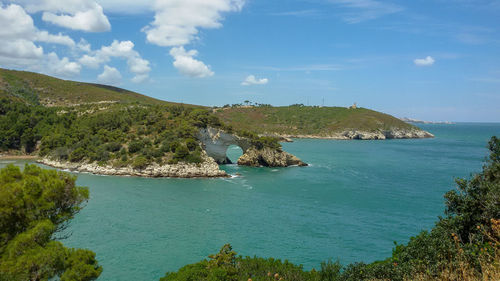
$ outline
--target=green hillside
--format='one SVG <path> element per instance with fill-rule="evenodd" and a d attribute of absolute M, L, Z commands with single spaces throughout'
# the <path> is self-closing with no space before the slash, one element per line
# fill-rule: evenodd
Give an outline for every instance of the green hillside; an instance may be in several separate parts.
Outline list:
<path fill-rule="evenodd" d="M 115 87 L 97 84 L 78 82 L 59 79 L 45 75 L 31 72 L 10 70 L 0 68 L 0 96 L 24 100 L 32 104 L 39 104 L 49 106 L 63 106 L 101 102 L 114 102 L 127 103 L 136 102 L 148 104 L 176 104 L 159 100 L 130 91 Z"/>
<path fill-rule="evenodd" d="M 411 129 L 415 127 L 396 118 L 390 115 L 363 108 L 359 108 L 353 109 L 341 107 L 321 107 L 313 106 L 294 105 L 290 106 L 277 107 L 265 106 L 246 106 L 226 107 L 215 110 L 217 116 L 226 124 L 263 134 L 306 135 L 328 136 L 336 132 L 341 132 L 347 130 L 355 130 L 371 132 L 383 130 L 396 129 Z"/>
<path fill-rule="evenodd" d="M 259 134 L 274 134 L 298 136 L 303 135 L 311 135 L 328 137 L 333 134 L 348 131 L 379 132 L 391 130 L 406 130 L 418 128 L 394 117 L 383 113 L 363 108 L 325 107 L 296 105 L 279 107 L 273 107 L 269 105 L 248 106 L 234 105 L 213 109 L 214 114 L 225 124 L 237 130 L 252 132 Z M 126 104 L 137 103 L 144 105 L 182 105 L 156 99 L 137 93 L 111 86 L 63 80 L 48 76 L 31 72 L 8 70 L 0 68 L 0 98 L 5 97 L 15 101 L 51 107 L 56 106 L 60 107 L 80 105 L 80 109 L 99 103 L 107 104 L 112 103 Z M 183 107 L 200 108 L 208 107 L 182 104 Z M 109 106 L 102 105 L 99 110 L 105 110 Z"/>

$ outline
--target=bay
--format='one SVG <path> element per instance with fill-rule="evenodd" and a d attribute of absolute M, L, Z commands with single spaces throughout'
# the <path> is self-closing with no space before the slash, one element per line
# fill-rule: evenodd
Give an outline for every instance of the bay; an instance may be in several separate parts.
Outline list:
<path fill-rule="evenodd" d="M 227 165 L 221 167 L 231 174 L 240 176 L 226 179 L 160 179 L 102 176 L 79 174 L 77 184 L 90 187 L 90 199 L 85 207 L 70 224 L 71 236 L 63 241 L 66 246 L 92 249 L 104 270 L 99 280 L 158 280 L 167 271 L 174 271 L 186 264 L 196 262 L 219 250 L 226 243 L 231 243 L 235 251 L 243 255 L 281 258 L 303 265 L 307 269 L 319 266 L 320 262 L 328 259 L 339 260 L 344 264 L 359 261 L 369 262 L 390 256 L 394 242 L 403 243 L 422 230 L 431 228 L 444 209 L 443 193 L 454 188 L 454 179 L 479 172 L 487 154 L 487 142 L 492 135 L 500 135 L 500 123 L 461 123 L 450 125 L 419 125 L 437 136 L 433 139 L 366 141 L 343 141 L 303 139 L 283 144 L 284 149 L 309 163 L 310 167 L 268 168 L 255 168 Z M 1 160 L 0 167 L 12 162 L 21 165 L 23 161 Z M 229 149 L 229 156 L 236 159 L 239 149 Z"/>

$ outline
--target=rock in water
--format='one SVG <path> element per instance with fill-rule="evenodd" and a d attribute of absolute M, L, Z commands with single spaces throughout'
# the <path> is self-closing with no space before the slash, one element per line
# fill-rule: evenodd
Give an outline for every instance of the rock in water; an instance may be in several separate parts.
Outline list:
<path fill-rule="evenodd" d="M 238 165 L 253 166 L 280 167 L 286 167 L 295 165 L 300 166 L 306 166 L 308 165 L 295 156 L 291 154 L 284 151 L 270 148 L 266 147 L 261 149 L 253 148 L 249 148 L 238 160 Z"/>

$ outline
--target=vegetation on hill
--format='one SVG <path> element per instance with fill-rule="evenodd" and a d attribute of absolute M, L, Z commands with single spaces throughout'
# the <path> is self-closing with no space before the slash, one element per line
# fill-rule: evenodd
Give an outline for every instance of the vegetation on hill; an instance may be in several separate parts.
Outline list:
<path fill-rule="evenodd" d="M 14 97 L 25 101 L 31 104 L 40 104 L 48 106 L 64 106 L 103 102 L 115 102 L 126 103 L 137 102 L 147 104 L 176 104 L 159 100 L 130 91 L 110 86 L 88 83 L 78 82 L 63 80 L 41 74 L 31 72 L 10 70 L 0 68 L 0 97 Z"/>
<path fill-rule="evenodd" d="M 372 132 L 395 129 L 417 129 L 417 128 L 396 118 L 386 114 L 363 108 L 359 108 L 353 109 L 341 107 L 326 107 L 295 105 L 278 107 L 272 107 L 268 105 L 259 105 L 257 106 L 228 106 L 221 108 L 215 109 L 215 113 L 224 123 L 261 134 L 298 135 L 305 135 L 328 136 L 348 130 L 354 130 Z"/>
<path fill-rule="evenodd" d="M 209 256 L 210 260 L 205 260 L 198 263 L 182 267 L 178 272 L 167 272 L 162 281 L 215 280 L 238 280 L 267 281 L 276 280 L 299 281 L 317 281 L 321 280 L 336 281 L 383 280 L 464 280 L 500 280 L 500 140 L 493 136 L 489 144 L 490 156 L 481 173 L 474 175 L 470 180 L 462 179 L 457 180 L 457 190 L 452 190 L 445 194 L 446 206 L 445 217 L 441 217 L 430 231 L 424 231 L 414 237 L 405 245 L 396 245 L 390 258 L 369 264 L 355 263 L 342 267 L 339 263 L 324 262 L 318 270 L 304 271 L 301 266 L 297 266 L 285 261 L 237 256 L 230 245 L 224 245 L 218 254 Z"/>
<path fill-rule="evenodd" d="M 5 98 L 0 98 L 0 136 L 0 151 L 23 150 L 27 153 L 35 151 L 42 156 L 64 161 L 79 162 L 96 162 L 100 164 L 111 164 L 117 167 L 131 166 L 135 168 L 142 168 L 154 162 L 161 164 L 174 164 L 179 162 L 196 163 L 202 162 L 202 149 L 196 135 L 200 128 L 212 127 L 224 129 L 229 132 L 234 131 L 244 137 L 248 137 L 257 148 L 268 147 L 281 148 L 276 139 L 267 137 L 260 137 L 250 132 L 233 130 L 231 127 L 223 125 L 217 117 L 207 110 L 200 108 L 166 105 L 130 104 L 89 104 L 80 106 L 59 108 L 30 105 Z"/>
<path fill-rule="evenodd" d="M 54 236 L 60 232 L 81 208 L 81 204 L 88 200 L 89 194 L 87 188 L 75 186 L 75 177 L 65 173 L 52 170 L 44 170 L 34 165 L 26 165 L 23 171 L 12 165 L 0 170 L 0 281 L 27 280 L 53 280 L 52 278 L 59 277 L 61 281 L 75 281 L 94 280 L 101 274 L 102 270 L 95 259 L 95 253 L 88 250 L 65 248 L 61 242 L 54 240 Z"/>

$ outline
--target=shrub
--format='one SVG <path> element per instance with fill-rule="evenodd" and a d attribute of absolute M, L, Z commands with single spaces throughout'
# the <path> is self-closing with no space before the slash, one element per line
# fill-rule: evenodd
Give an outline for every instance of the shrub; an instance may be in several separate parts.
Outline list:
<path fill-rule="evenodd" d="M 115 142 L 111 142 L 106 144 L 106 150 L 112 152 L 114 152 L 119 151 L 122 147 L 123 146 L 119 143 Z"/>
<path fill-rule="evenodd" d="M 198 144 L 196 140 L 192 138 L 188 138 L 186 141 L 186 145 L 187 147 L 190 151 L 194 151 L 198 146 Z"/>
<path fill-rule="evenodd" d="M 134 140 L 135 141 L 130 142 L 128 147 L 128 151 L 131 153 L 135 153 L 141 150 L 143 147 L 144 146 L 142 142 Z"/>
<path fill-rule="evenodd" d="M 187 147 L 183 145 L 178 145 L 175 152 L 174 157 L 174 159 L 180 160 L 184 160 L 189 154 L 189 151 Z"/>
<path fill-rule="evenodd" d="M 78 148 L 72 152 L 71 152 L 69 156 L 69 160 L 72 162 L 78 162 L 84 159 L 86 155 L 86 151 L 81 147 Z"/>
<path fill-rule="evenodd" d="M 199 150 L 195 150 L 197 151 L 192 152 L 188 155 L 185 158 L 186 162 L 191 163 L 201 163 L 202 161 L 201 152 Z"/>
<path fill-rule="evenodd" d="M 138 156 L 133 160 L 132 167 L 135 169 L 142 169 L 146 167 L 149 163 L 149 160 L 142 156 Z"/>

